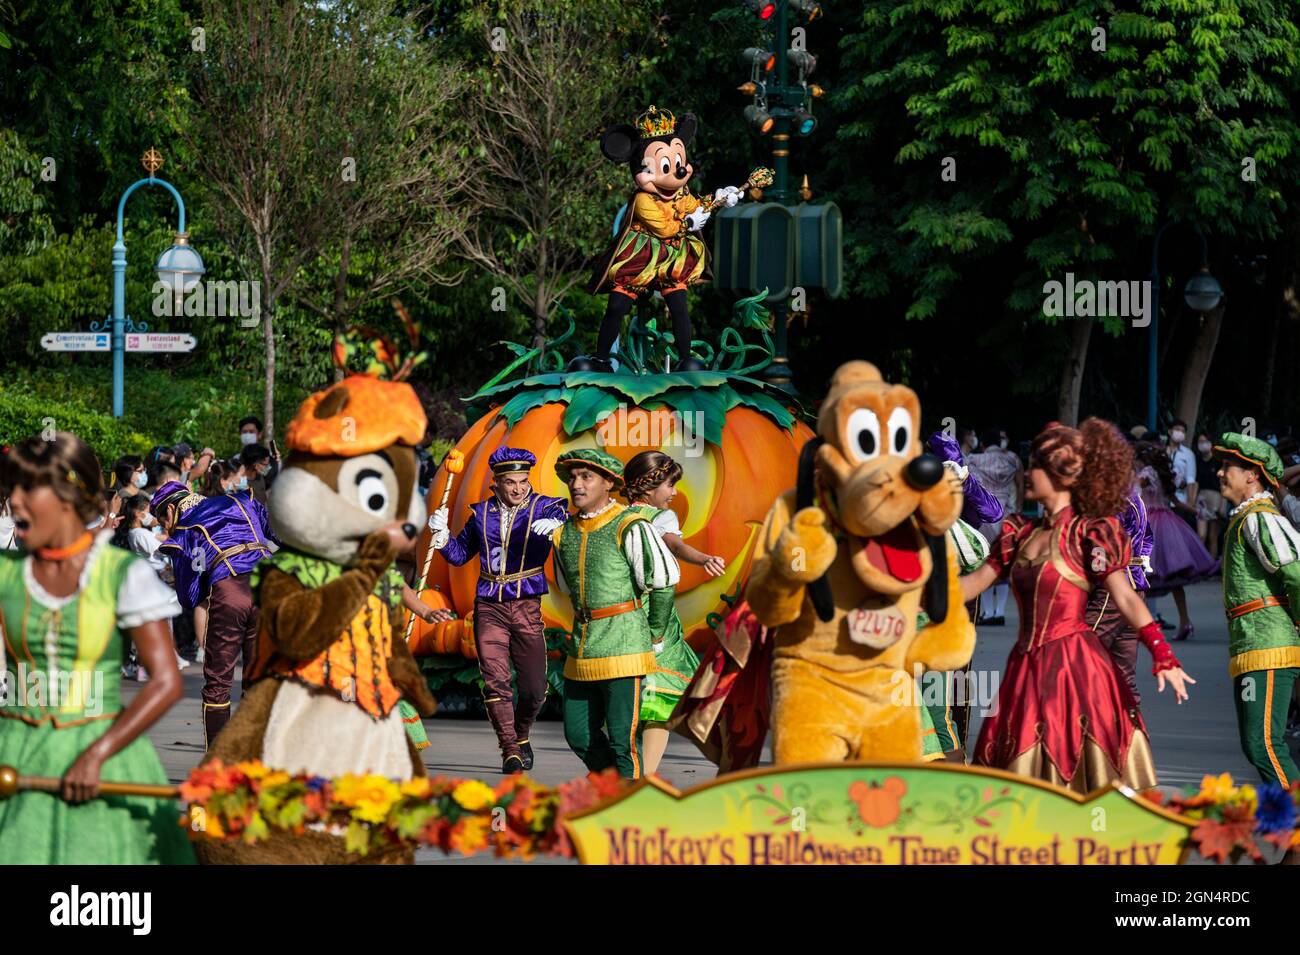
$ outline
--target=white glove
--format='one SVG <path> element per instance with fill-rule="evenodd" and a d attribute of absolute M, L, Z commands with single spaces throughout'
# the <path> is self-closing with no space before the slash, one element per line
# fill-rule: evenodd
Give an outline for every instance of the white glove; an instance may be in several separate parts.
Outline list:
<path fill-rule="evenodd" d="M 729 208 L 734 207 L 740 200 L 743 194 L 737 187 L 729 186 L 716 190 L 714 196 L 715 200 Z"/>
<path fill-rule="evenodd" d="M 435 534 L 449 530 L 449 511 L 447 507 L 443 506 L 435 510 L 430 516 L 428 522 L 428 529 Z"/>
<path fill-rule="evenodd" d="M 664 642 L 661 638 L 661 640 L 652 643 L 652 648 L 654 653 L 658 655 L 662 653 L 664 649 Z"/>
<path fill-rule="evenodd" d="M 565 522 L 563 519 L 545 519 L 534 520 L 531 527 L 533 533 L 544 537 L 550 537 L 553 532 Z"/>
<path fill-rule="evenodd" d="M 711 215 L 709 211 L 701 209 L 697 210 L 687 214 L 685 218 L 689 232 L 697 232 L 701 230 L 708 221 Z"/>
<path fill-rule="evenodd" d="M 943 461 L 943 467 L 956 477 L 960 481 L 964 482 L 968 475 L 968 468 L 954 461 Z"/>
<path fill-rule="evenodd" d="M 443 549 L 448 545 L 450 537 L 448 521 L 449 521 L 449 512 L 447 507 L 440 507 L 431 514 L 428 521 L 428 526 L 431 532 L 431 545 L 434 550 L 439 551 Z"/>

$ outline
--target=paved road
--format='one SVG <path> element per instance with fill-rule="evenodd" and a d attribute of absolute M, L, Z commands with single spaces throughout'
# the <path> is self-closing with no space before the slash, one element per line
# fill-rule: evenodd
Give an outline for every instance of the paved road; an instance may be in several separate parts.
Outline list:
<path fill-rule="evenodd" d="M 1197 630 L 1193 639 L 1175 646 L 1186 669 L 1198 680 L 1188 703 L 1176 706 L 1169 690 L 1159 695 L 1149 671 L 1149 659 L 1142 650 L 1139 677 L 1144 709 L 1162 784 L 1179 786 L 1199 782 L 1204 773 L 1229 771 L 1239 780 L 1254 780 L 1254 773 L 1239 750 L 1227 671 L 1227 634 L 1217 580 L 1188 588 L 1189 604 Z M 500 771 L 494 737 L 485 719 L 440 717 L 425 721 L 432 744 L 422 755 L 430 772 L 494 779 Z M 186 698 L 149 731 L 170 777 L 179 782 L 197 762 L 203 752 L 199 697 L 202 678 L 196 666 L 185 670 Z M 562 728 L 558 721 L 543 721 L 532 733 L 537 762 L 532 777 L 554 785 L 583 774 L 583 767 L 564 742 Z M 1015 638 L 1015 606 L 1010 602 L 1006 628 L 981 628 L 973 665 L 985 687 L 994 687 Z M 661 767 L 660 776 L 681 789 L 712 779 L 715 770 L 688 741 L 674 736 Z M 479 863 L 490 859 L 444 859 L 438 852 L 421 851 L 420 862 Z M 1175 618 L 1172 600 L 1164 597 L 1157 608 L 1169 619 Z M 135 685 L 128 681 L 126 691 L 129 697 Z"/>

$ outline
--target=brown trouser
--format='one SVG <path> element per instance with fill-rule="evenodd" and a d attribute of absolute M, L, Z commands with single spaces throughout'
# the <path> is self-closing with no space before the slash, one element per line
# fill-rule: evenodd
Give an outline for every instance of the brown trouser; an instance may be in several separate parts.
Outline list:
<path fill-rule="evenodd" d="M 1085 614 L 1085 620 L 1110 655 L 1119 673 L 1132 692 L 1135 705 L 1140 703 L 1140 695 L 1138 690 L 1135 671 L 1138 648 L 1138 636 L 1119 611 L 1113 598 L 1105 587 L 1097 587 L 1091 592 Z"/>
<path fill-rule="evenodd" d="M 474 612 L 474 631 L 481 675 L 484 681 L 483 697 L 489 718 L 497 735 L 503 756 L 519 752 L 519 743 L 527 740 L 532 726 L 545 699 L 546 689 L 546 651 L 541 614 L 541 596 L 498 602 L 477 599 Z M 511 667 L 512 662 L 518 678 L 518 700 L 512 691 Z"/>
<path fill-rule="evenodd" d="M 209 745 L 229 719 L 234 670 L 242 661 L 245 671 L 252 660 L 258 620 L 258 608 L 254 602 L 249 580 L 250 575 L 246 573 L 238 576 L 223 578 L 212 585 L 207 639 L 204 660 L 203 714 L 206 740 Z"/>

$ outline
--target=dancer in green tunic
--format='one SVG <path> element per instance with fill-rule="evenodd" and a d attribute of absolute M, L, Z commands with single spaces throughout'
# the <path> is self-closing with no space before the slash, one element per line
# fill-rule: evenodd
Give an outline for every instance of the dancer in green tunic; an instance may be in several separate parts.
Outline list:
<path fill-rule="evenodd" d="M 1300 533 L 1280 511 L 1270 488 L 1277 488 L 1284 468 L 1275 449 L 1261 440 L 1236 433 L 1225 433 L 1212 451 L 1220 461 L 1218 473 L 1221 494 L 1233 506 L 1225 536 L 1222 563 L 1224 600 L 1229 632 L 1229 672 L 1233 681 L 1241 747 L 1263 779 L 1289 786 L 1300 777 L 1284 736 L 1288 708 L 1300 670 L 1300 641 L 1295 624 L 1300 615 Z"/>
<path fill-rule="evenodd" d="M 710 576 L 717 577 L 725 573 L 724 558 L 704 553 L 685 543 L 677 516 L 669 507 L 676 494 L 675 486 L 683 474 L 681 466 L 671 456 L 659 451 L 644 451 L 632 458 L 624 467 L 625 495 L 631 505 L 628 511 L 645 515 L 676 560 L 701 565 Z M 699 665 L 699 659 L 685 639 L 683 624 L 674 606 L 662 645 L 656 645 L 656 668 L 646 678 L 641 707 L 643 750 L 643 770 L 647 775 L 656 772 L 670 736 L 666 723 Z"/>
<path fill-rule="evenodd" d="M 643 680 L 656 669 L 656 647 L 663 645 L 673 614 L 673 597 L 679 574 L 679 566 L 647 519 L 609 497 L 622 483 L 622 464 L 610 455 L 594 448 L 561 453 L 554 467 L 567 486 L 578 513 L 553 532 L 556 578 L 560 591 L 572 597 L 575 628 L 565 647 L 564 723 L 567 742 L 592 772 L 616 765 L 621 776 L 635 779 L 642 775 L 639 740 Z"/>
<path fill-rule="evenodd" d="M 26 791 L 0 802 L 0 860 L 12 864 L 128 864 L 193 862 L 193 855 L 175 801 L 99 795 L 100 780 L 165 785 L 168 779 L 145 732 L 183 693 L 167 620 L 181 611 L 176 597 L 143 558 L 110 545 L 110 529 L 92 537 L 84 526 L 99 514 L 100 470 L 93 452 L 73 434 L 59 432 L 51 442 L 35 437 L 13 448 L 0 466 L 0 483 L 8 490 L 23 551 L 0 553 L 0 764 L 14 766 L 21 775 L 62 778 L 60 794 Z M 121 706 L 120 668 L 129 643 L 133 641 L 150 678 L 129 706 Z"/>

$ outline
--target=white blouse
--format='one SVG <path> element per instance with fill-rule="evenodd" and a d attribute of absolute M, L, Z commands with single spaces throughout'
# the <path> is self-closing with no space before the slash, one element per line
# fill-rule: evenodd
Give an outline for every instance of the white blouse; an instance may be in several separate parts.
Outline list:
<path fill-rule="evenodd" d="M 181 607 L 174 591 L 164 583 L 147 560 L 132 560 L 117 593 L 117 626 L 124 631 L 153 621 L 168 619 L 181 613 Z M 23 570 L 25 583 L 33 598 L 50 609 L 60 609 L 78 597 L 88 583 L 91 570 L 103 549 L 109 545 L 113 531 L 106 530 L 97 534 L 80 576 L 77 588 L 73 593 L 60 597 L 47 593 L 35 578 L 33 571 L 33 559 L 30 554 L 25 558 Z"/>

